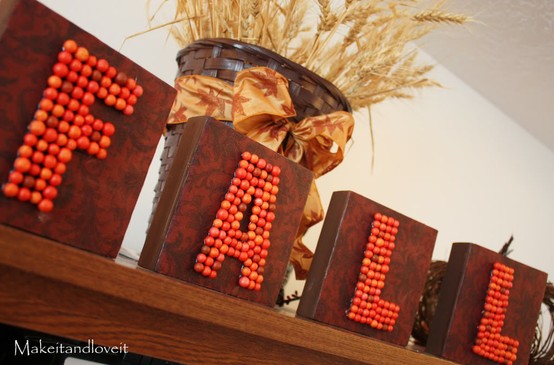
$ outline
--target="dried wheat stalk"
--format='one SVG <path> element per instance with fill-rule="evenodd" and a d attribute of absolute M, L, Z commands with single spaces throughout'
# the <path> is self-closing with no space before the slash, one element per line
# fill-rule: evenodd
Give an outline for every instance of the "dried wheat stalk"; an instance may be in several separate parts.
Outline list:
<path fill-rule="evenodd" d="M 152 24 L 152 29 L 169 26 L 171 34 L 182 47 L 201 38 L 225 37 L 255 44 L 275 51 L 315 72 L 335 84 L 348 99 L 354 109 L 368 106 L 389 98 L 410 98 L 414 89 L 439 85 L 425 76 L 433 66 L 416 64 L 417 50 L 409 45 L 444 24 L 463 24 L 470 20 L 467 16 L 446 11 L 443 0 L 343 0 L 339 1 L 323 0 L 147 0 L 147 9 L 155 9 L 150 20 L 161 20 L 161 25 Z"/>

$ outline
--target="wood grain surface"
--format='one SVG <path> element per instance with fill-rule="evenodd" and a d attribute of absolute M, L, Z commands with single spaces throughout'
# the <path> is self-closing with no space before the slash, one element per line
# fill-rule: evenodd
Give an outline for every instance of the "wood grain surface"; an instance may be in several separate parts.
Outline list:
<path fill-rule="evenodd" d="M 6 226 L 0 225 L 0 322 L 78 340 L 94 339 L 100 345 L 118 345 L 124 341 L 132 352 L 187 364 L 305 364 L 446 365 L 452 363 L 444 360 L 303 319 L 289 317 L 275 310 L 137 268 L 124 266 L 111 260 Z"/>

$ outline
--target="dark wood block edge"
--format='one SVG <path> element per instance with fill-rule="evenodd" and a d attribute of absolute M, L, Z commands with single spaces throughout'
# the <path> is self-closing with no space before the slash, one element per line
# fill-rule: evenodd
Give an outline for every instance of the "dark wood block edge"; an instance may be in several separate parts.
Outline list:
<path fill-rule="evenodd" d="M 315 304 L 319 299 L 328 268 L 328 263 L 333 251 L 336 246 L 319 244 L 324 238 L 335 237 L 339 232 L 339 228 L 346 210 L 348 200 L 353 192 L 347 191 L 338 191 L 333 194 L 327 210 L 328 214 L 333 214 L 332 216 L 328 216 L 324 223 L 321 231 L 319 240 L 308 276 L 304 293 L 311 293 L 311 295 L 303 295 L 297 310 L 298 315 L 308 318 L 314 318 L 317 308 Z M 321 258 L 327 258 L 323 261 Z"/>
<path fill-rule="evenodd" d="M 222 364 L 222 359 L 247 355 L 258 362 L 279 364 L 295 359 L 289 355 L 301 353 L 302 364 L 338 363 L 357 364 L 454 364 L 448 361 L 305 320 L 289 317 L 271 309 L 188 284 L 144 270 L 126 267 L 106 258 L 101 257 L 5 226 L 0 224 L 0 322 L 86 341 L 91 335 L 87 330 L 92 331 L 99 344 L 113 345 L 127 339 L 130 346 L 146 355 L 185 363 Z M 212 353 L 201 335 L 206 331 L 216 337 L 214 341 L 225 341 L 217 346 L 229 345 L 234 350 L 225 355 Z M 243 338 L 255 346 L 266 346 L 270 353 L 246 354 L 248 347 L 243 346 Z M 63 295 L 62 300 L 51 302 L 38 296 L 40 292 Z M 280 351 L 271 352 L 272 347 Z"/>
<path fill-rule="evenodd" d="M 159 242 L 164 242 L 173 216 L 173 213 L 178 203 L 179 195 L 175 193 L 179 190 L 181 185 L 186 178 L 189 169 L 181 168 L 173 168 L 170 171 L 166 180 L 166 184 L 162 192 L 156 209 L 158 209 L 166 214 L 152 214 L 152 220 L 143 250 L 140 257 L 139 266 L 156 271 L 160 254 L 163 248 L 163 244 L 156 244 Z M 183 166 L 187 164 L 192 157 L 197 146 L 196 142 L 203 132 L 206 124 L 204 122 L 192 125 L 188 124 L 185 128 L 190 129 L 189 136 L 190 140 L 179 144 L 178 148 L 175 152 L 175 156 L 172 166 Z M 211 119 L 208 117 L 197 117 L 190 120 L 206 120 Z"/>
<path fill-rule="evenodd" d="M 467 265 L 467 261 L 470 255 L 472 245 L 468 243 L 462 243 L 452 246 L 449 262 L 443 282 L 448 282 L 455 285 L 445 286 L 440 292 L 435 316 L 426 346 L 426 351 L 431 354 L 438 356 L 443 352 L 443 348 L 445 344 L 445 339 L 443 334 L 447 332 L 451 324 L 451 319 L 449 315 L 449 311 L 444 309 L 453 307 L 458 295 L 465 270 L 463 268 Z M 459 251 L 465 252 L 465 255 L 459 255 L 455 253 Z"/>

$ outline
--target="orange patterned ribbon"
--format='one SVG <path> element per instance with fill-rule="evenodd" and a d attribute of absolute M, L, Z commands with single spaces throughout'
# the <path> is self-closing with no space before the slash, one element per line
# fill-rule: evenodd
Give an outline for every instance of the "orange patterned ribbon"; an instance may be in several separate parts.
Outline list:
<path fill-rule="evenodd" d="M 340 111 L 325 115 L 308 117 L 297 123 L 288 119 L 297 115 L 288 90 L 288 80 L 282 75 L 271 69 L 263 67 L 256 67 L 244 70 L 238 73 L 233 86 L 215 77 L 193 75 L 179 77 L 176 81 L 177 96 L 169 116 L 168 124 L 184 123 L 191 117 L 207 115 L 222 121 L 232 121 L 235 129 L 271 149 L 311 170 L 316 178 L 332 170 L 343 160 L 345 146 L 352 134 L 354 123 L 353 117 L 349 112 Z M 294 266 L 297 279 L 305 279 L 314 254 L 302 243 L 302 237 L 309 227 L 323 219 L 323 210 L 315 183 L 312 184 L 299 231 L 294 245 L 290 261 Z"/>

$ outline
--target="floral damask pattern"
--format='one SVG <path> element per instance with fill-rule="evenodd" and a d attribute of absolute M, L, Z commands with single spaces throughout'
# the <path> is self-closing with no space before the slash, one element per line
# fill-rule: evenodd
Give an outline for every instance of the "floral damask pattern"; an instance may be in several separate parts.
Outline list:
<path fill-rule="evenodd" d="M 235 129 L 239 132 L 311 170 L 316 178 L 332 170 L 343 160 L 345 147 L 353 132 L 354 120 L 350 113 L 340 111 L 325 115 L 308 117 L 299 122 L 289 119 L 297 115 L 288 90 L 288 80 L 278 72 L 265 67 L 254 67 L 242 71 L 237 74 L 234 85 L 213 77 L 196 75 L 180 76 L 176 81 L 177 96 L 168 119 L 168 124 L 184 123 L 191 117 L 206 115 L 222 121 L 232 121 Z M 323 219 L 323 209 L 315 183 L 313 182 L 291 258 L 298 279 L 305 279 L 313 254 L 302 244 L 302 237 L 308 228 Z"/>

